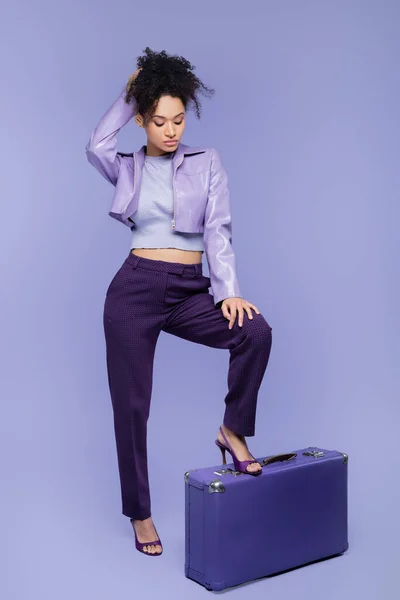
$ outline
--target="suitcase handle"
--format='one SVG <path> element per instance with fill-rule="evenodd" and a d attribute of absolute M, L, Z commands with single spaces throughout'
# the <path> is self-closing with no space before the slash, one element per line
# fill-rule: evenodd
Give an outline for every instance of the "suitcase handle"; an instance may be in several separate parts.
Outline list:
<path fill-rule="evenodd" d="M 297 457 L 297 453 L 293 452 L 294 453 L 283 454 L 277 455 L 270 457 L 265 458 L 260 464 L 263 466 L 277 462 L 280 462 L 289 461 Z"/>

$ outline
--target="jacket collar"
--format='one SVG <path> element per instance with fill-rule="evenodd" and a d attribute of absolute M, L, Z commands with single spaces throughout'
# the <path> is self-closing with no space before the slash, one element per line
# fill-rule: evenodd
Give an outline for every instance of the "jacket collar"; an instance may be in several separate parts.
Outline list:
<path fill-rule="evenodd" d="M 189 146 L 180 142 L 175 152 L 173 159 L 173 163 L 176 168 L 176 164 L 180 164 L 182 155 L 185 156 L 199 153 L 203 153 L 207 150 L 205 148 Z M 146 145 L 143 145 L 140 150 L 134 153 L 136 156 L 140 169 L 143 167 L 145 156 Z"/>

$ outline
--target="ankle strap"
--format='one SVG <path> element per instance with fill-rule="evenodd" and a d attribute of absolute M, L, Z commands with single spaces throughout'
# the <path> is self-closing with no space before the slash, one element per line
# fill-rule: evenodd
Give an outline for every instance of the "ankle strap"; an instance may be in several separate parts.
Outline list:
<path fill-rule="evenodd" d="M 231 450 L 232 448 L 222 429 L 222 425 L 220 428 L 220 431 L 227 445 Z"/>

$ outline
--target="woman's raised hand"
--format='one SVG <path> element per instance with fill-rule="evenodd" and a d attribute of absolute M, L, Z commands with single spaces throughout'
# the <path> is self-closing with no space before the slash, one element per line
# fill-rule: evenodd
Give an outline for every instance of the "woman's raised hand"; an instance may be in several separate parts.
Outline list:
<path fill-rule="evenodd" d="M 138 68 L 129 78 L 126 88 L 127 91 L 129 91 L 137 76 L 141 69 L 142 68 Z"/>

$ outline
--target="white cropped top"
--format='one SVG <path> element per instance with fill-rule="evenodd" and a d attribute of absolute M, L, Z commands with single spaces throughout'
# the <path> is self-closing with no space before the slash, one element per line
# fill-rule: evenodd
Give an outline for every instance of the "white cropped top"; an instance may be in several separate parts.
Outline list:
<path fill-rule="evenodd" d="M 173 166 L 172 160 L 174 153 L 168 153 L 161 156 L 150 156 L 146 155 L 142 171 L 141 184 L 138 204 L 138 208 L 133 217 L 134 223 L 131 228 L 132 234 L 131 248 L 174 248 L 186 250 L 197 250 L 204 251 L 203 233 L 196 233 L 178 232 L 172 228 L 173 210 L 173 190 L 172 186 Z"/>

